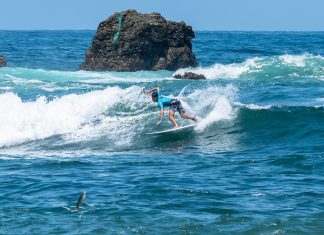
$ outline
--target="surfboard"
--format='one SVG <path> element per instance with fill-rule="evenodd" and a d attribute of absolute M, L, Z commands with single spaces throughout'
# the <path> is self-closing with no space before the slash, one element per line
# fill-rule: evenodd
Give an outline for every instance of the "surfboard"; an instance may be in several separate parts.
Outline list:
<path fill-rule="evenodd" d="M 170 133 L 179 133 L 185 131 L 192 131 L 196 125 L 194 124 L 190 124 L 192 125 L 181 126 L 181 127 L 169 129 L 161 131 L 155 132 L 145 133 L 148 135 L 162 135 Z"/>

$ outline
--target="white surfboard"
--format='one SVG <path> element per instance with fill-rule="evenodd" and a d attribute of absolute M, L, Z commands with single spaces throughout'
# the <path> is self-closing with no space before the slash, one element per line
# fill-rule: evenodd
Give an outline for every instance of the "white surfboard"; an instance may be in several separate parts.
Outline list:
<path fill-rule="evenodd" d="M 170 133 L 178 133 L 184 131 L 188 131 L 193 130 L 196 125 L 195 124 L 191 124 L 191 125 L 182 126 L 177 128 L 174 128 L 162 131 L 146 133 L 148 135 L 162 135 Z"/>

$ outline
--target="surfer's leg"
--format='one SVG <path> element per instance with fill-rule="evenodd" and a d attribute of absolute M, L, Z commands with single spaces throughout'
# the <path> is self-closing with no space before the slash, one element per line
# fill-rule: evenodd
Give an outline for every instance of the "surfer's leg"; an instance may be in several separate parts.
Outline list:
<path fill-rule="evenodd" d="M 186 119 L 193 120 L 191 121 L 197 122 L 197 119 L 194 117 L 185 113 L 186 112 L 181 112 L 180 114 L 181 118 Z"/>
<path fill-rule="evenodd" d="M 174 128 L 180 127 L 179 126 L 176 121 L 174 116 L 175 112 L 173 110 L 169 110 L 169 119 L 172 123 L 174 126 Z"/>
<path fill-rule="evenodd" d="M 177 107 L 177 110 L 179 113 L 181 117 L 181 118 L 186 119 L 193 120 L 191 121 L 197 122 L 197 119 L 194 117 L 185 113 L 185 111 L 181 103 L 180 101 Z"/>

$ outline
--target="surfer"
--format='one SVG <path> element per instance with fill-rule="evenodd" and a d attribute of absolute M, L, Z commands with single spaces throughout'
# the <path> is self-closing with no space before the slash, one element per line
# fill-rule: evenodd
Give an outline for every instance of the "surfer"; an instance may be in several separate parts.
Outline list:
<path fill-rule="evenodd" d="M 181 117 L 181 118 L 186 119 L 193 120 L 191 121 L 197 122 L 197 120 L 194 115 L 194 117 L 185 113 L 185 111 L 180 101 L 176 99 L 173 99 L 160 95 L 160 89 L 161 88 L 157 87 L 150 90 L 144 90 L 144 93 L 148 95 L 151 94 L 151 95 L 153 102 L 157 102 L 158 107 L 160 110 L 160 118 L 156 125 L 158 125 L 161 123 L 164 115 L 164 107 L 169 107 L 169 119 L 172 123 L 174 126 L 174 128 L 178 128 L 179 126 L 174 116 L 176 111 L 178 111 Z"/>

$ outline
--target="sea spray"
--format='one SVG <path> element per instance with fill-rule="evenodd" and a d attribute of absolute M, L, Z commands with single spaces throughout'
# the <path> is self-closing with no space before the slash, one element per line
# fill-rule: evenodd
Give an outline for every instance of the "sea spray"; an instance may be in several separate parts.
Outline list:
<path fill-rule="evenodd" d="M 104 90 L 100 90 L 78 95 L 74 94 L 68 95 L 49 101 L 44 97 L 40 97 L 35 101 L 23 102 L 20 97 L 12 93 L 5 93 L 0 95 L 0 109 L 7 112 L 0 112 L 0 146 L 6 146 L 20 143 L 31 140 L 43 139 L 55 135 L 64 134 L 69 133 L 80 128 L 82 124 L 89 122 L 97 116 L 105 112 L 110 107 L 117 103 L 126 93 L 135 93 L 134 96 L 139 94 L 140 88 L 131 87 L 124 90 L 118 87 L 111 87 Z"/>
<path fill-rule="evenodd" d="M 204 130 L 209 126 L 218 121 L 223 120 L 229 120 L 233 118 L 234 116 L 235 110 L 232 106 L 228 99 L 224 97 L 220 97 L 216 102 L 212 111 L 207 114 L 207 116 L 202 119 L 198 124 L 196 129 L 200 131 Z"/>
<path fill-rule="evenodd" d="M 188 101 L 192 104 L 191 108 L 185 101 L 185 106 L 194 113 L 199 115 L 201 119 L 197 126 L 196 130 L 202 131 L 209 126 L 218 121 L 222 120 L 226 120 L 234 118 L 236 110 L 233 106 L 233 101 L 237 100 L 238 94 L 238 88 L 232 85 L 228 85 L 224 87 L 218 86 L 210 86 L 205 89 L 196 89 L 193 93 L 189 94 L 187 98 L 183 100 Z"/>

